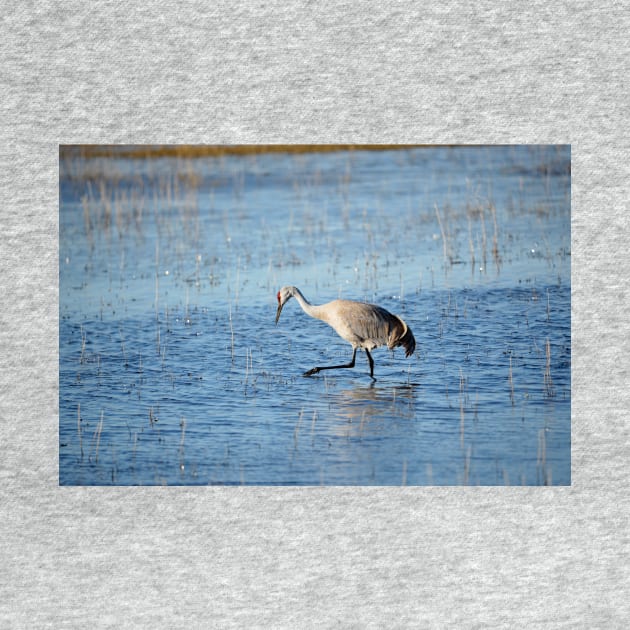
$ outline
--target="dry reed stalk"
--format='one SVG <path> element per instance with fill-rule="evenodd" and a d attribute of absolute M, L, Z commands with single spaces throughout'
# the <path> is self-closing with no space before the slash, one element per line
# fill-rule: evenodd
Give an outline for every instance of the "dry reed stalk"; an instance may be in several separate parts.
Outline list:
<path fill-rule="evenodd" d="M 159 262 L 160 258 L 159 245 L 159 237 L 156 238 L 155 257 L 155 265 L 156 269 L 155 274 L 155 308 L 156 320 L 158 319 L 159 305 Z"/>
<path fill-rule="evenodd" d="M 237 270 L 235 284 L 235 308 L 238 312 L 239 293 L 240 277 L 240 256 L 238 256 L 237 261 Z"/>
<path fill-rule="evenodd" d="M 245 391 L 247 388 L 247 386 L 250 372 L 253 373 L 253 357 L 252 353 L 251 348 L 246 348 L 246 366 L 245 381 L 244 386 L 245 384 Z"/>
<path fill-rule="evenodd" d="M 485 212 L 482 206 L 480 209 L 480 214 L 482 234 L 482 240 L 481 247 L 482 251 L 483 269 L 485 273 L 487 266 L 487 237 L 485 223 Z"/>
<path fill-rule="evenodd" d="M 464 447 L 465 427 L 464 395 L 465 385 L 465 381 L 462 370 L 460 367 L 460 444 L 462 448 Z"/>
<path fill-rule="evenodd" d="M 498 228 L 496 216 L 496 209 L 494 204 L 490 204 L 490 209 L 493 221 L 494 228 L 493 237 L 493 241 L 492 252 L 495 263 L 497 270 L 499 270 L 501 261 L 500 258 L 498 246 Z"/>
<path fill-rule="evenodd" d="M 90 213 L 90 204 L 88 200 L 87 196 L 83 195 L 81 198 L 83 208 L 83 212 L 85 229 L 88 240 L 91 246 L 93 244 L 92 231 L 92 225 Z"/>
<path fill-rule="evenodd" d="M 83 364 L 85 359 L 85 358 L 86 336 L 82 325 L 80 325 L 81 343 L 81 348 L 80 363 Z"/>
<path fill-rule="evenodd" d="M 298 420 L 294 428 L 294 447 L 296 451 L 298 448 L 298 439 L 299 433 L 301 426 L 303 414 L 303 409 L 301 409 L 299 413 Z"/>
<path fill-rule="evenodd" d="M 132 192 L 132 210 L 136 228 L 140 233 L 142 225 L 143 211 L 145 202 L 145 198 L 144 194 L 138 194 L 135 188 Z"/>
<path fill-rule="evenodd" d="M 115 208 L 115 217 L 116 225 L 120 239 L 122 239 L 124 233 L 123 210 L 123 203 L 125 200 L 123 195 L 116 190 L 114 202 Z M 121 197 L 123 198 L 121 202 Z"/>
<path fill-rule="evenodd" d="M 80 407 L 80 403 L 78 403 L 77 416 L 77 427 L 80 447 L 81 457 L 81 461 L 83 460 L 84 454 L 82 442 L 82 431 L 81 426 Z"/>
<path fill-rule="evenodd" d="M 101 206 L 103 210 L 103 224 L 105 229 L 109 228 L 111 224 L 111 218 L 112 214 L 111 203 L 106 187 L 104 178 L 99 181 L 99 187 Z"/>
<path fill-rule="evenodd" d="M 435 204 L 435 211 L 441 233 L 442 237 L 443 245 L 443 254 L 445 263 L 452 263 L 452 259 L 449 252 L 450 250 L 446 235 L 441 219 L 439 211 L 437 204 Z"/>
<path fill-rule="evenodd" d="M 474 275 L 475 261 L 475 251 L 472 233 L 472 224 L 469 212 L 467 214 L 467 218 L 469 237 L 469 245 L 471 260 L 471 268 Z"/>
<path fill-rule="evenodd" d="M 551 348 L 549 339 L 547 339 L 545 348 L 546 356 L 546 364 L 544 376 L 544 392 L 547 397 L 551 397 L 555 396 L 555 390 L 551 374 L 550 365 L 551 367 Z"/>
<path fill-rule="evenodd" d="M 183 448 L 184 444 L 185 436 L 186 425 L 186 421 L 184 417 L 182 417 L 180 421 L 181 432 L 180 443 L 180 449 Z"/>
<path fill-rule="evenodd" d="M 234 359 L 234 332 L 232 320 L 231 302 L 230 301 L 229 306 L 228 316 L 230 329 L 231 339 L 231 357 L 232 363 L 233 365 Z"/>
<path fill-rule="evenodd" d="M 184 445 L 185 441 L 186 421 L 183 416 L 180 421 L 181 433 L 180 441 L 179 446 L 179 467 L 181 472 L 183 473 L 185 468 L 184 459 Z"/>
<path fill-rule="evenodd" d="M 468 486 L 470 471 L 470 463 L 472 450 L 472 446 L 468 446 L 465 459 L 464 466 L 464 475 L 463 484 Z"/>
<path fill-rule="evenodd" d="M 95 462 L 98 462 L 98 453 L 103 423 L 104 416 L 104 412 L 102 410 L 100 420 L 95 433 L 96 437 L 95 456 Z"/>
<path fill-rule="evenodd" d="M 547 311 L 546 309 L 547 322 L 550 322 L 550 298 L 549 289 L 547 289 Z"/>

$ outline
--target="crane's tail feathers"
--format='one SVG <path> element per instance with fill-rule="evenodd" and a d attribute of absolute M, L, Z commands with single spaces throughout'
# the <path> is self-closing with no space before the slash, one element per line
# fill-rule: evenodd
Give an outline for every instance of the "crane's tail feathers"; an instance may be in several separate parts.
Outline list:
<path fill-rule="evenodd" d="M 401 318 L 395 316 L 398 321 L 399 325 L 394 326 L 389 336 L 388 344 L 388 348 L 392 349 L 401 345 L 405 350 L 405 356 L 408 357 L 412 355 L 415 350 L 416 344 L 415 339 L 412 332 Z"/>

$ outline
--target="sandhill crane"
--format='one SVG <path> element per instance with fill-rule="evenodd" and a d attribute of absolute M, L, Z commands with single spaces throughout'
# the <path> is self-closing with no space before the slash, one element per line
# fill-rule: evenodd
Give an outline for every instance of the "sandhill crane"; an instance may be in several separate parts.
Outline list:
<path fill-rule="evenodd" d="M 405 348 L 407 358 L 415 351 L 415 339 L 412 332 L 401 318 L 376 305 L 354 301 L 338 299 L 322 305 L 313 305 L 308 302 L 298 288 L 293 286 L 283 286 L 277 294 L 278 306 L 276 317 L 277 324 L 284 304 L 294 296 L 303 310 L 312 317 L 322 320 L 331 326 L 339 335 L 353 346 L 353 353 L 350 364 L 316 367 L 304 373 L 304 376 L 310 376 L 323 370 L 354 367 L 357 349 L 362 348 L 368 357 L 371 379 L 376 380 L 373 375 L 374 363 L 370 350 L 382 345 L 387 345 L 389 349 L 401 346 Z"/>

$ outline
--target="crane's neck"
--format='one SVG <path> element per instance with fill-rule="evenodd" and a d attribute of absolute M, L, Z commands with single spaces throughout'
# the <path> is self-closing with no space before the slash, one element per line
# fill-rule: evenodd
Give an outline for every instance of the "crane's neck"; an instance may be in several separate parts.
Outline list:
<path fill-rule="evenodd" d="M 305 298 L 301 292 L 297 287 L 293 287 L 293 295 L 296 299 L 305 313 L 312 317 L 319 319 L 323 319 L 320 307 L 312 304 Z"/>

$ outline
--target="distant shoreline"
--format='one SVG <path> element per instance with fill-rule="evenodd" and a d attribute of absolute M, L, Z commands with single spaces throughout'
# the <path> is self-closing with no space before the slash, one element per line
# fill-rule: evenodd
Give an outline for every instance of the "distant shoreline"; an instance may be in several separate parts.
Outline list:
<path fill-rule="evenodd" d="M 219 145 L 121 145 L 73 144 L 59 146 L 60 158 L 112 158 L 147 159 L 168 157 L 185 158 L 220 157 L 226 155 L 250 155 L 272 153 L 286 153 L 290 154 L 313 153 L 322 153 L 342 151 L 362 151 L 403 150 L 413 148 L 434 148 L 438 146 L 452 146 L 448 145 L 383 144 L 267 144 Z"/>

